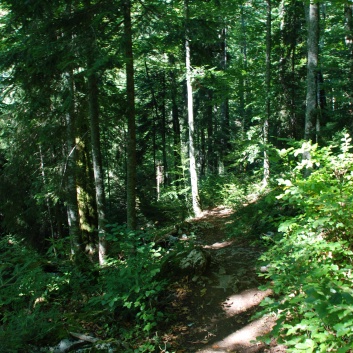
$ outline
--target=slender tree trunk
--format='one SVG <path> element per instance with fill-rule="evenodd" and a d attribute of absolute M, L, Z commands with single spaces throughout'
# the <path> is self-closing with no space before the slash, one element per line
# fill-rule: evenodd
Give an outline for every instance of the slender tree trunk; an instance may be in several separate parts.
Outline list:
<path fill-rule="evenodd" d="M 96 200 L 98 223 L 98 248 L 99 264 L 104 266 L 106 259 L 107 251 L 107 247 L 105 225 L 105 200 L 104 185 L 100 139 L 99 116 L 99 107 L 98 96 L 99 92 L 98 88 L 97 75 L 93 71 L 88 77 L 89 114 L 90 118 L 91 145 L 92 149 L 92 157 L 95 187 Z M 89 62 L 89 68 L 92 68 L 92 64 Z"/>
<path fill-rule="evenodd" d="M 271 35 L 272 25 L 271 27 L 272 18 L 271 13 L 272 9 L 271 4 L 271 0 L 267 0 L 267 9 L 266 32 L 266 73 L 265 77 L 266 93 L 266 107 L 265 118 L 263 124 L 263 135 L 264 153 L 263 170 L 264 168 L 263 182 L 263 186 L 267 186 L 270 174 L 270 165 L 267 146 L 268 145 L 269 123 L 271 115 L 271 43 Z"/>
<path fill-rule="evenodd" d="M 222 127 L 221 125 L 222 131 L 222 136 L 220 156 L 222 162 L 224 163 L 225 159 L 225 155 L 230 151 L 230 146 L 231 130 L 230 123 L 229 106 L 229 102 L 228 95 L 226 92 L 224 100 L 221 105 Z M 221 61 L 221 66 L 223 71 L 226 72 L 228 63 L 227 60 L 227 29 L 225 25 L 221 32 L 221 48 L 222 52 Z"/>
<path fill-rule="evenodd" d="M 76 142 L 77 158 L 77 163 L 76 167 L 77 173 L 77 192 L 78 208 L 80 220 L 81 241 L 83 249 L 90 257 L 93 262 L 96 253 L 96 249 L 98 237 L 97 233 L 98 225 L 96 200 L 94 182 L 94 175 L 92 163 L 89 151 L 87 146 L 90 146 L 87 136 L 87 129 L 85 116 L 80 114 L 78 118 L 82 120 L 78 127 Z"/>
<path fill-rule="evenodd" d="M 291 138 L 298 139 L 302 138 L 303 134 L 303 127 L 298 119 L 302 115 L 297 113 L 302 110 L 298 105 L 299 97 L 300 93 L 299 84 L 300 79 L 297 77 L 299 72 L 296 66 L 297 58 L 296 50 L 301 51 L 298 47 L 298 42 L 302 25 L 302 21 L 305 10 L 303 3 L 298 0 L 294 0 L 290 4 L 285 0 L 281 0 L 280 10 L 281 24 L 281 43 L 280 47 L 281 53 L 281 57 L 279 61 L 279 78 L 282 90 L 282 94 L 277 98 L 282 102 L 279 108 L 281 120 L 288 121 L 287 129 L 288 129 L 287 135 Z M 279 123 L 275 126 L 271 126 L 272 130 L 276 129 L 279 133 Z"/>
<path fill-rule="evenodd" d="M 193 104 L 192 79 L 191 75 L 190 50 L 190 43 L 188 25 L 189 14 L 188 5 L 188 0 L 185 0 L 185 8 L 186 30 L 185 48 L 186 50 L 186 73 L 187 95 L 188 126 L 189 128 L 189 169 L 191 181 L 192 201 L 193 211 L 196 217 L 200 216 L 202 212 L 201 210 L 199 197 L 198 186 L 198 179 L 197 175 L 195 155 L 194 138 L 194 127 Z"/>
<path fill-rule="evenodd" d="M 72 73 L 67 73 L 65 76 L 68 92 L 69 108 L 65 115 L 66 119 L 67 139 L 67 154 L 66 182 L 67 204 L 67 211 L 69 231 L 71 246 L 71 255 L 74 257 L 80 252 L 80 233 L 79 220 L 76 185 L 76 156 L 75 131 L 76 126 L 74 116 L 75 116 L 74 99 L 74 86 Z"/>
<path fill-rule="evenodd" d="M 72 135 L 72 117 L 70 113 L 66 113 L 67 135 L 68 154 L 67 159 L 67 170 L 66 172 L 67 176 L 66 180 L 67 204 L 67 209 L 69 232 L 70 239 L 71 245 L 71 255 L 76 256 L 79 251 L 80 246 L 79 233 L 79 222 L 78 209 L 76 187 L 75 167 L 76 163 L 76 159 L 75 157 L 76 153 L 75 140 Z"/>
<path fill-rule="evenodd" d="M 211 174 L 215 174 L 217 170 L 217 160 L 216 156 L 214 136 L 215 135 L 214 131 L 213 106 L 212 100 L 213 102 L 213 93 L 212 89 L 207 89 L 206 98 L 207 96 L 208 103 L 206 107 L 205 118 L 206 118 L 207 126 L 207 139 L 208 143 L 207 148 L 207 160 L 208 170 Z"/>
<path fill-rule="evenodd" d="M 164 74 L 163 73 L 162 82 L 162 104 L 161 119 L 162 117 L 161 125 L 162 145 L 163 167 L 163 182 L 165 185 L 168 181 L 168 173 L 169 175 L 167 160 L 167 142 L 166 144 L 167 136 L 166 132 L 167 130 L 167 121 L 166 117 L 165 100 L 165 95 L 166 87 Z"/>
<path fill-rule="evenodd" d="M 345 31 L 346 33 L 345 38 L 345 42 L 350 51 L 350 54 L 352 54 L 353 46 L 353 18 L 352 14 L 353 10 L 353 5 L 347 1 L 347 2 L 344 7 L 345 27 Z"/>
<path fill-rule="evenodd" d="M 308 35 L 307 44 L 308 48 L 307 67 L 307 86 L 306 101 L 305 124 L 304 138 L 308 141 L 310 140 L 314 140 L 315 133 L 318 129 L 317 118 L 318 120 L 317 111 L 318 106 L 317 91 L 317 74 L 319 55 L 319 3 L 312 0 L 309 6 L 309 12 L 307 17 L 308 27 Z M 304 158 L 310 159 L 310 155 L 304 155 Z"/>
<path fill-rule="evenodd" d="M 154 117 L 152 112 L 152 126 L 153 154 L 153 162 L 154 170 L 156 174 L 157 185 L 156 194 L 157 202 L 160 198 L 160 188 L 158 183 L 160 176 L 158 173 L 160 172 L 160 166 L 159 161 L 157 164 L 156 157 L 156 126 L 158 126 L 159 116 L 158 106 L 156 98 L 152 80 L 150 77 L 148 68 L 146 60 L 145 61 L 145 67 L 146 75 L 150 85 L 151 89 L 152 98 L 152 102 L 155 113 Z"/>
<path fill-rule="evenodd" d="M 180 180 L 181 180 L 182 176 L 181 169 L 182 164 L 181 151 L 181 133 L 179 115 L 179 110 L 177 102 L 178 92 L 178 85 L 176 81 L 174 65 L 175 65 L 175 58 L 170 53 L 169 58 L 169 62 L 173 67 L 170 72 L 171 89 L 170 90 L 171 94 L 172 110 L 172 115 L 173 137 L 173 148 L 174 170 L 174 179 L 176 183 L 177 188 L 180 188 L 181 184 Z"/>
<path fill-rule="evenodd" d="M 200 136 L 201 134 L 200 139 L 201 140 L 200 145 L 201 158 L 200 159 L 200 176 L 203 177 L 206 175 L 206 144 L 205 129 L 201 127 Z"/>
<path fill-rule="evenodd" d="M 241 129 L 243 138 L 245 138 L 245 134 L 247 121 L 246 100 L 246 89 L 247 83 L 243 73 L 241 71 L 239 82 L 239 106 L 240 114 L 242 121 L 242 125 Z M 242 4 L 240 9 L 241 15 L 241 44 L 240 42 L 242 56 L 241 59 L 242 71 L 247 71 L 247 51 L 246 28 L 246 24 L 244 10 Z"/>
<path fill-rule="evenodd" d="M 305 120 L 304 139 L 307 141 L 313 141 L 319 129 L 318 114 L 317 110 L 318 106 L 318 99 L 317 94 L 318 90 L 317 77 L 318 62 L 319 56 L 319 4 L 316 0 L 311 0 L 307 17 L 308 36 L 307 43 L 308 50 L 307 59 L 307 82 L 306 105 Z M 310 160 L 311 156 L 310 151 L 303 151 L 303 160 Z M 304 172 L 304 176 L 307 177 L 311 174 L 311 168 L 307 167 Z"/>
<path fill-rule="evenodd" d="M 48 216 L 50 225 L 51 235 L 52 246 L 53 252 L 55 257 L 57 257 L 57 253 L 55 241 L 55 236 L 53 222 L 52 218 L 52 214 L 49 197 L 46 194 L 45 199 L 48 212 Z M 41 146 L 39 143 L 40 166 L 43 181 L 43 185 L 45 189 L 47 184 L 46 178 L 44 164 L 44 159 Z"/>
<path fill-rule="evenodd" d="M 347 1 L 344 8 L 345 24 L 345 43 L 347 47 L 348 51 L 348 60 L 349 64 L 348 71 L 348 79 L 347 92 L 349 99 L 348 105 L 350 105 L 348 111 L 351 118 L 353 114 L 353 92 L 352 88 L 353 72 L 353 15 L 352 17 L 353 9 L 353 5 Z"/>
<path fill-rule="evenodd" d="M 106 239 L 105 199 L 103 167 L 101 149 L 99 118 L 99 99 L 98 76 L 94 69 L 95 42 L 94 33 L 88 33 L 88 37 L 87 50 L 88 54 L 87 61 L 87 73 L 88 71 L 87 84 L 89 113 L 92 157 L 92 163 L 94 179 L 94 184 L 96 204 L 97 220 L 98 227 L 97 231 L 98 235 L 98 255 L 100 267 L 106 263 L 106 259 L 108 247 Z M 85 5 L 90 7 L 90 0 L 85 0 Z"/>
<path fill-rule="evenodd" d="M 131 0 L 123 0 L 124 22 L 125 45 L 126 65 L 126 79 L 127 101 L 127 117 L 128 125 L 127 148 L 127 227 L 131 229 L 136 229 L 136 136 L 135 113 L 135 99 L 134 76 L 134 63 L 133 59 L 132 36 L 131 11 Z"/>
<path fill-rule="evenodd" d="M 167 182 L 168 167 L 167 164 L 167 157 L 166 134 L 166 120 L 165 97 L 165 93 L 166 89 L 165 84 L 165 76 L 162 77 L 162 87 L 163 85 L 162 94 L 162 99 L 161 116 L 159 113 L 159 108 L 155 92 L 153 86 L 153 82 L 150 76 L 146 61 L 145 62 L 145 67 L 146 75 L 151 87 L 152 100 L 156 118 L 157 122 L 160 122 L 161 126 L 160 132 L 161 130 L 162 148 L 162 154 L 163 158 L 162 162 L 163 168 L 163 173 L 162 177 L 163 179 L 163 183 Z M 159 196 L 158 192 L 156 196 Z"/>

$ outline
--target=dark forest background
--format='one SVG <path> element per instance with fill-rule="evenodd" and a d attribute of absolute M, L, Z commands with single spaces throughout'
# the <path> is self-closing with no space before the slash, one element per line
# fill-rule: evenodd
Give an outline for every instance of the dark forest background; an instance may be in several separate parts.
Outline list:
<path fill-rule="evenodd" d="M 0 218 L 1 222 L 0 289 L 0 337 L 14 337 L 1 351 L 18 352 L 29 344 L 48 342 L 48 336 L 60 338 L 67 327 L 75 326 L 81 319 L 100 322 L 102 340 L 118 335 L 128 341 L 140 342 L 141 351 L 157 351 L 158 344 L 149 339 L 163 317 L 156 304 L 167 283 L 160 273 L 168 249 L 155 245 L 186 219 L 218 205 L 225 205 L 236 210 L 251 199 L 257 210 L 248 219 L 251 239 L 269 230 L 278 236 L 277 242 L 263 244 L 268 249 L 262 261 L 274 263 L 266 276 L 277 279 L 274 292 L 287 296 L 294 292 L 300 306 L 292 299 L 268 303 L 270 311 L 281 312 L 276 335 L 287 330 L 287 344 L 297 352 L 347 352 L 352 348 L 351 267 L 352 161 L 350 136 L 353 128 L 353 26 L 351 1 L 243 0 L 54 0 L 11 1 L 3 0 L 1 4 L 0 41 Z M 127 322 L 135 319 L 138 326 L 119 327 L 110 322 Z M 240 228 L 229 232 L 233 236 L 246 232 Z M 54 317 L 66 318 L 55 324 L 50 320 Z M 63 312 L 62 304 L 70 308 Z M 301 331 L 313 334 L 298 335 Z"/>

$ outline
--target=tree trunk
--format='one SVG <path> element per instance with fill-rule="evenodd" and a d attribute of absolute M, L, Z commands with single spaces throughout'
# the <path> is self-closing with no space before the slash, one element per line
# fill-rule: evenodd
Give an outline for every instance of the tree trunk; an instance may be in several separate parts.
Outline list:
<path fill-rule="evenodd" d="M 207 135 L 208 139 L 207 148 L 207 159 L 208 171 L 212 174 L 216 174 L 217 168 L 217 159 L 215 145 L 214 135 L 215 135 L 214 131 L 213 106 L 213 89 L 207 89 L 206 94 L 207 99 L 208 103 L 205 109 L 205 115 L 207 127 Z"/>
<path fill-rule="evenodd" d="M 77 184 L 77 192 L 78 208 L 80 220 L 81 241 L 83 249 L 93 261 L 96 253 L 97 239 L 98 239 L 97 232 L 98 227 L 97 210 L 95 193 L 93 168 L 90 154 L 88 148 L 90 145 L 86 134 L 87 128 L 85 118 L 87 117 L 80 114 L 78 118 L 82 120 L 78 127 L 76 142 L 77 158 L 77 166 L 76 164 L 77 176 L 76 180 Z"/>
<path fill-rule="evenodd" d="M 76 159 L 75 157 L 76 153 L 75 140 L 72 134 L 72 117 L 70 113 L 66 113 L 67 135 L 68 154 L 67 159 L 66 182 L 67 204 L 67 209 L 69 232 L 71 247 L 71 254 L 74 258 L 79 251 L 80 246 L 79 235 L 79 222 L 78 209 L 76 187 L 76 180 L 75 171 Z"/>
<path fill-rule="evenodd" d="M 230 144 L 231 132 L 230 122 L 229 105 L 228 93 L 226 93 L 224 100 L 221 105 L 222 127 L 221 125 L 222 132 L 221 136 L 221 141 L 220 160 L 224 163 L 226 159 L 224 158 L 231 148 Z M 221 67 L 225 74 L 227 67 L 227 29 L 228 28 L 224 27 L 221 32 L 221 48 L 222 52 L 221 59 Z"/>
<path fill-rule="evenodd" d="M 307 86 L 306 101 L 305 124 L 304 138 L 308 141 L 313 140 L 317 131 L 319 126 L 317 112 L 318 105 L 317 92 L 317 74 L 319 55 L 319 3 L 316 1 L 311 1 L 307 18 L 308 26 L 308 31 L 307 48 L 308 52 L 307 59 Z M 310 155 L 306 154 L 303 157 L 310 160 Z"/>
<path fill-rule="evenodd" d="M 135 114 L 135 99 L 134 76 L 134 63 L 133 59 L 132 36 L 131 13 L 131 0 L 123 0 L 124 22 L 125 47 L 126 63 L 126 79 L 127 101 L 127 117 L 128 125 L 127 148 L 127 225 L 129 229 L 136 229 L 136 137 Z"/>
<path fill-rule="evenodd" d="M 348 61 L 349 65 L 348 70 L 348 84 L 346 88 L 349 99 L 348 105 L 349 105 L 348 111 L 351 118 L 353 114 L 353 92 L 352 88 L 353 72 L 353 15 L 352 17 L 353 9 L 353 5 L 347 1 L 344 8 L 345 24 L 345 43 L 347 47 L 348 51 Z"/>
<path fill-rule="evenodd" d="M 74 86 L 72 73 L 66 73 L 65 78 L 68 92 L 69 108 L 65 115 L 66 119 L 66 128 L 67 132 L 66 136 L 67 146 L 66 181 L 67 205 L 67 211 L 69 231 L 71 246 L 71 254 L 73 258 L 80 252 L 80 235 L 78 207 L 76 185 L 76 156 L 75 131 L 75 122 L 74 115 L 75 117 L 74 98 Z"/>
<path fill-rule="evenodd" d="M 195 157 L 194 138 L 194 127 L 193 104 L 192 79 L 191 76 L 190 49 L 190 43 L 188 25 L 189 14 L 188 5 L 188 0 L 185 0 L 185 8 L 186 30 L 185 48 L 186 50 L 186 73 L 187 95 L 187 108 L 188 116 L 189 138 L 189 169 L 191 182 L 192 200 L 193 212 L 196 217 L 200 216 L 202 212 L 201 210 L 199 197 L 198 186 L 198 179 L 197 174 Z"/>
<path fill-rule="evenodd" d="M 241 59 L 241 71 L 239 81 L 239 114 L 242 120 L 242 124 L 241 128 L 242 134 L 243 139 L 245 139 L 245 135 L 247 122 L 247 114 L 246 107 L 247 103 L 246 94 L 246 88 L 247 84 L 245 76 L 243 73 L 244 71 L 246 73 L 248 69 L 247 57 L 247 53 L 246 24 L 243 5 L 242 4 L 240 9 L 241 15 L 241 44 L 240 42 L 242 56 Z"/>
<path fill-rule="evenodd" d="M 89 105 L 90 127 L 91 137 L 92 157 L 95 187 L 96 200 L 98 223 L 98 246 L 99 264 L 104 266 L 107 253 L 107 246 L 105 230 L 105 201 L 104 184 L 102 162 L 100 139 L 99 116 L 99 107 L 98 96 L 99 92 L 98 87 L 97 77 L 96 73 L 92 72 L 88 75 L 88 89 Z M 92 69 L 92 63 L 90 62 L 87 68 Z"/>
<path fill-rule="evenodd" d="M 272 9 L 271 6 L 271 0 L 267 0 L 267 9 L 266 32 L 266 73 L 265 77 L 266 93 L 266 107 L 265 118 L 263 124 L 263 134 L 264 156 L 263 166 L 264 172 L 263 179 L 262 183 L 264 187 L 267 186 L 269 178 L 270 172 L 270 166 L 267 146 L 268 146 L 269 123 L 271 115 L 271 28 L 272 30 L 271 21 L 272 21 L 271 14 Z"/>
<path fill-rule="evenodd" d="M 51 239 L 53 252 L 55 257 L 59 256 L 58 255 L 55 242 L 55 235 L 53 221 L 51 207 L 49 198 L 46 194 L 45 199 L 47 208 L 50 227 L 51 233 Z M 44 163 L 44 159 L 41 145 L 39 144 L 40 165 L 43 183 L 44 188 L 46 188 L 47 184 L 45 172 Z"/>
<path fill-rule="evenodd" d="M 181 152 L 181 133 L 179 117 L 179 110 L 176 97 L 178 96 L 178 88 L 175 76 L 175 69 L 173 68 L 170 73 L 171 85 L 172 116 L 173 136 L 173 146 L 174 168 L 174 172 L 176 184 L 177 188 L 180 188 L 182 175 L 181 170 L 182 163 Z M 169 54 L 169 63 L 173 65 L 175 64 L 175 60 L 173 56 Z"/>
<path fill-rule="evenodd" d="M 165 78 L 163 74 L 162 81 L 162 100 L 161 115 L 160 117 L 158 103 L 153 85 L 153 81 L 150 76 L 146 61 L 145 62 L 145 69 L 147 78 L 151 87 L 152 101 L 155 112 L 157 126 L 160 121 L 161 127 L 162 151 L 163 160 L 162 158 L 163 173 L 162 177 L 163 181 L 163 184 L 168 182 L 167 181 L 168 168 L 167 163 L 167 156 L 166 135 L 166 124 L 167 124 L 166 120 L 165 97 L 165 93 L 166 89 L 165 84 Z M 157 192 L 158 200 L 160 194 Z M 154 146 L 155 148 L 155 142 Z M 155 157 L 154 160 L 155 163 Z M 156 162 L 155 165 L 156 168 Z M 155 141 L 155 136 L 154 140 Z"/>
<path fill-rule="evenodd" d="M 161 119 L 162 117 L 161 125 L 162 145 L 163 167 L 163 183 L 166 184 L 168 183 L 168 177 L 169 171 L 168 172 L 167 152 L 167 145 L 166 141 L 167 135 L 166 130 L 167 132 L 167 124 L 165 103 L 165 92 L 166 90 L 165 77 L 163 73 L 162 82 L 163 82 L 162 87 L 162 106 Z"/>

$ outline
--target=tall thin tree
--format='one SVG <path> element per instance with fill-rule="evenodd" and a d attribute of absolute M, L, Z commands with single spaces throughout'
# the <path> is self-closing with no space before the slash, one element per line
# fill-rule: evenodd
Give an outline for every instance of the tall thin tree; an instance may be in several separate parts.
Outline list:
<path fill-rule="evenodd" d="M 344 7 L 345 27 L 345 43 L 348 50 L 348 61 L 349 65 L 348 70 L 348 77 L 347 94 L 349 98 L 348 102 L 350 115 L 351 116 L 353 115 L 352 111 L 353 103 L 353 92 L 351 83 L 353 78 L 353 6 L 351 2 L 347 1 Z"/>
<path fill-rule="evenodd" d="M 263 122 L 263 142 L 264 146 L 263 165 L 264 172 L 263 177 L 263 186 L 267 186 L 270 174 L 270 165 L 268 151 L 267 147 L 268 143 L 269 125 L 271 114 L 271 43 L 272 39 L 271 35 L 272 25 L 272 17 L 271 13 L 272 11 L 272 7 L 271 0 L 267 0 L 267 8 L 266 31 L 266 72 L 265 76 L 266 94 L 266 98 L 265 102 L 266 106 L 265 113 L 265 118 Z"/>
<path fill-rule="evenodd" d="M 67 147 L 66 180 L 67 204 L 67 211 L 69 231 L 71 246 L 71 256 L 78 256 L 80 242 L 79 235 L 79 218 L 77 198 L 76 167 L 76 155 L 75 132 L 74 89 L 74 85 L 72 72 L 68 72 L 64 74 L 64 78 L 66 87 L 68 104 L 68 109 L 65 115 L 66 127 L 67 131 L 66 135 Z"/>
<path fill-rule="evenodd" d="M 104 265 L 106 260 L 107 246 L 105 230 L 105 198 L 103 176 L 101 149 L 100 138 L 99 120 L 98 85 L 96 73 L 92 72 L 88 77 L 89 114 L 90 118 L 90 128 L 91 138 L 92 158 L 94 175 L 97 211 L 98 219 L 98 252 L 100 265 Z"/>
<path fill-rule="evenodd" d="M 311 0 L 309 7 L 307 17 L 308 34 L 307 41 L 307 81 L 306 100 L 305 123 L 304 137 L 306 141 L 313 140 L 319 128 L 319 123 L 317 113 L 318 102 L 317 95 L 317 75 L 319 56 L 319 5 L 318 1 Z"/>
<path fill-rule="evenodd" d="M 125 45 L 126 73 L 127 109 L 126 110 L 128 126 L 127 143 L 127 227 L 131 229 L 136 229 L 136 133 L 135 110 L 135 99 L 134 76 L 134 64 L 132 40 L 131 6 L 131 0 L 123 0 L 124 24 Z"/>
<path fill-rule="evenodd" d="M 185 30 L 186 38 L 185 36 L 186 64 L 186 74 L 187 96 L 187 110 L 188 116 L 189 138 L 189 168 L 191 183 L 192 200 L 193 212 L 196 217 L 200 216 L 202 212 L 200 204 L 199 194 L 198 189 L 198 179 L 196 167 L 195 153 L 194 140 L 194 126 L 193 103 L 192 76 L 190 54 L 190 43 L 189 20 L 189 11 L 188 0 L 185 0 L 184 4 L 185 10 L 186 32 Z"/>
<path fill-rule="evenodd" d="M 100 134 L 100 126 L 99 122 L 100 118 L 99 103 L 99 97 L 98 74 L 95 65 L 96 56 L 97 52 L 96 47 L 97 43 L 94 32 L 94 28 L 90 25 L 89 29 L 87 47 L 87 85 L 89 109 L 91 144 L 93 170 L 95 187 L 96 205 L 98 224 L 98 249 L 99 263 L 101 266 L 105 264 L 107 252 L 106 229 L 105 204 L 105 198 L 104 181 Z M 90 0 L 86 0 L 86 6 L 90 7 Z"/>

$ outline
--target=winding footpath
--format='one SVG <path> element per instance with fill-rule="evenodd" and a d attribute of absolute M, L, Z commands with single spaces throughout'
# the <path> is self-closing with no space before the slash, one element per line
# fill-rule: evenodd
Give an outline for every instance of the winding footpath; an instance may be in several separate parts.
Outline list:
<path fill-rule="evenodd" d="M 261 280 L 256 273 L 256 260 L 260 256 L 262 249 L 251 245 L 244 237 L 232 240 L 227 237 L 227 230 L 231 229 L 232 224 L 235 220 L 233 210 L 223 207 L 219 207 L 205 212 L 201 217 L 190 221 L 196 235 L 197 241 L 202 248 L 207 249 L 211 256 L 211 263 L 207 272 L 202 275 L 191 278 L 183 278 L 171 287 L 174 298 L 171 304 L 171 311 L 176 315 L 177 319 L 168 330 L 163 337 L 166 347 L 161 347 L 161 352 L 171 351 L 178 353 L 224 353 L 228 352 L 241 353 L 253 353 L 257 352 L 270 353 L 285 353 L 284 347 L 278 346 L 273 342 L 270 346 L 266 346 L 262 343 L 256 341 L 256 337 L 261 336 L 270 332 L 275 322 L 274 317 L 263 317 L 254 321 L 252 317 L 262 300 L 271 294 L 270 290 L 263 291 L 257 288 L 261 285 Z"/>

